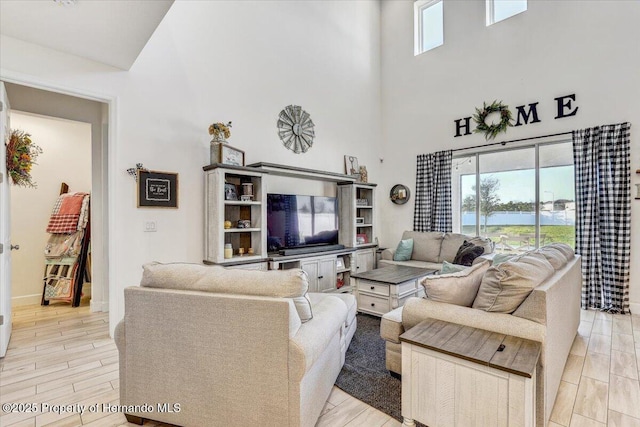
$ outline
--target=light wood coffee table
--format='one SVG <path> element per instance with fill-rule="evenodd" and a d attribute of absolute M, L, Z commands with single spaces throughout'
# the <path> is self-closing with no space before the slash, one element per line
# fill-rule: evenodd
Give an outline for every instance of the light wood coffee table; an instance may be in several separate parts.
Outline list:
<path fill-rule="evenodd" d="M 430 426 L 473 427 L 495 426 L 500 427 L 536 427 L 536 369 L 541 347 L 540 343 L 524 339 L 438 320 L 426 319 L 400 336 L 402 347 L 402 414 L 404 418 L 403 427 L 415 426 L 415 420 Z"/>
<path fill-rule="evenodd" d="M 426 276 L 439 270 L 396 265 L 392 265 L 361 273 L 353 274 L 351 277 L 356 279 L 356 294 L 358 305 L 358 311 L 378 316 L 382 315 L 404 304 L 405 300 L 412 296 L 424 296 L 424 290 L 419 282 Z"/>

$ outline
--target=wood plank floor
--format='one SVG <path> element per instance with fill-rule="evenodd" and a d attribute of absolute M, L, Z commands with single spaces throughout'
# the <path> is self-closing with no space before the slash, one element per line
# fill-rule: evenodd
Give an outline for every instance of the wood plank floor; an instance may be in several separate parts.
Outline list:
<path fill-rule="evenodd" d="M 35 306 L 14 308 L 12 337 L 6 357 L 0 360 L 0 403 L 24 403 L 57 405 L 92 405 L 105 403 L 118 404 L 118 357 L 115 343 L 108 336 L 108 313 L 90 313 L 87 305 L 73 309 L 67 304 L 53 304 L 47 307 Z M 581 325 L 565 369 L 550 427 L 608 426 L 613 427 L 640 427 L 640 365 L 640 316 L 619 316 L 583 310 Z M 334 387 L 316 427 L 399 427 L 401 423 Z M 132 426 L 121 413 L 86 412 L 81 414 L 69 407 L 70 412 L 0 412 L 0 426 Z M 158 423 L 146 422 L 145 426 L 165 426 Z"/>

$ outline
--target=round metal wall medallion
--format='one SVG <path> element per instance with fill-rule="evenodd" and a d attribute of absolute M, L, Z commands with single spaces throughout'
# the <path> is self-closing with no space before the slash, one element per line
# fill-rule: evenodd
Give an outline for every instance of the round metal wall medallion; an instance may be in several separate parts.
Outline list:
<path fill-rule="evenodd" d="M 314 124 L 310 117 L 310 115 L 299 106 L 293 105 L 289 105 L 280 112 L 277 124 L 279 136 L 285 147 L 297 154 L 307 152 L 309 148 L 313 145 L 313 140 L 315 136 L 314 129 Z"/>

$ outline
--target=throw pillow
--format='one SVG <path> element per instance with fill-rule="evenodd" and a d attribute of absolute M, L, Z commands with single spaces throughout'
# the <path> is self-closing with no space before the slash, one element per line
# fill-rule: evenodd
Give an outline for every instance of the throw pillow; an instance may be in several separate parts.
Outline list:
<path fill-rule="evenodd" d="M 468 242 L 472 243 L 477 246 L 480 246 L 484 248 L 484 254 L 489 254 L 493 252 L 495 248 L 495 243 L 491 239 L 486 237 L 477 236 L 468 240 Z"/>
<path fill-rule="evenodd" d="M 567 264 L 567 259 L 565 255 L 558 248 L 550 246 L 545 246 L 534 251 L 543 255 L 550 263 L 554 268 L 555 270 L 559 270 Z"/>
<path fill-rule="evenodd" d="M 532 253 L 527 253 L 495 266 L 491 266 L 484 275 L 477 295 L 473 304 L 473 308 L 479 309 L 491 312 L 508 313 L 513 313 L 529 295 L 535 287 L 542 283 L 555 272 L 553 267 L 542 254 Z"/>
<path fill-rule="evenodd" d="M 445 274 L 454 273 L 462 271 L 466 269 L 466 266 L 450 263 L 446 261 L 443 261 L 442 266 L 440 273 L 441 274 Z"/>
<path fill-rule="evenodd" d="M 568 261 L 569 261 L 573 260 L 575 256 L 575 252 L 573 248 L 572 249 L 569 245 L 562 243 L 552 243 L 545 246 L 543 247 L 549 247 L 554 248 L 558 250 L 564 254 L 567 260 Z"/>
<path fill-rule="evenodd" d="M 473 262 L 476 258 L 484 253 L 484 248 L 480 246 L 477 246 L 465 240 L 460 247 L 452 263 L 467 266 L 471 266 Z"/>
<path fill-rule="evenodd" d="M 410 258 L 413 260 L 438 263 L 440 262 L 439 256 L 443 239 L 444 233 L 440 232 L 428 232 L 406 231 L 403 234 L 402 239 L 413 239 L 413 252 Z"/>
<path fill-rule="evenodd" d="M 400 241 L 396 250 L 394 254 L 393 261 L 409 261 L 412 255 L 414 243 L 414 239 L 407 239 Z"/>
<path fill-rule="evenodd" d="M 439 275 L 430 275 L 424 278 L 421 283 L 425 290 L 426 299 L 462 306 L 470 307 L 476 297 L 483 276 L 491 264 L 485 261 L 459 272 Z"/>
<path fill-rule="evenodd" d="M 445 261 L 452 263 L 456 255 L 458 250 L 465 240 L 469 241 L 470 237 L 466 235 L 457 233 L 445 233 L 441 243 L 439 255 L 437 262 L 441 263 Z"/>
<path fill-rule="evenodd" d="M 517 255 L 513 254 L 497 254 L 493 257 L 492 261 L 492 265 L 498 265 L 511 259 L 515 257 Z"/>
<path fill-rule="evenodd" d="M 145 287 L 232 294 L 273 297 L 278 298 L 291 298 L 302 323 L 312 319 L 313 315 L 308 297 L 308 278 L 306 272 L 300 269 L 260 271 L 255 270 L 230 269 L 219 266 L 206 266 L 197 264 L 179 263 L 164 264 L 154 262 L 143 265 L 141 286 Z"/>

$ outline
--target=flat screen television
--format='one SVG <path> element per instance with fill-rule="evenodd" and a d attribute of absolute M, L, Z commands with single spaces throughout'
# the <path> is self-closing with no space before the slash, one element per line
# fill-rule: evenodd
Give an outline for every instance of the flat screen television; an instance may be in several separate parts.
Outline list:
<path fill-rule="evenodd" d="M 338 243 L 338 203 L 336 197 L 312 196 L 281 194 L 269 194 L 267 196 L 267 226 L 268 230 L 267 241 L 268 251 L 273 252 L 286 249 L 326 245 L 334 245 Z"/>

